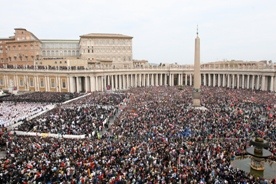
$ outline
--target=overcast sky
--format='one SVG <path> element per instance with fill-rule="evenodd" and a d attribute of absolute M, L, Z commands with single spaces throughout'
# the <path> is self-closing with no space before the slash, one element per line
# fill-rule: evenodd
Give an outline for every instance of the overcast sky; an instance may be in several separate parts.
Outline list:
<path fill-rule="evenodd" d="M 14 28 L 24 28 L 31 32 L 40 39 L 79 39 L 80 35 L 91 33 L 118 33 L 133 36 L 133 59 L 145 59 L 152 63 L 169 63 L 176 62 L 180 64 L 193 64 L 194 50 L 194 39 L 196 36 L 196 27 L 199 26 L 199 36 L 201 39 L 201 60 L 203 63 L 212 61 L 236 59 L 248 61 L 271 60 L 276 63 L 276 0 L 43 0 L 0 0 L 0 37 L 5 38 L 14 34 Z"/>

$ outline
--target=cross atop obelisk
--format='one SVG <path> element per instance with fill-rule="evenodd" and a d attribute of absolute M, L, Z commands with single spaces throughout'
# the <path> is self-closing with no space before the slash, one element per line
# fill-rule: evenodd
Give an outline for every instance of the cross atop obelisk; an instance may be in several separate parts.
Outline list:
<path fill-rule="evenodd" d="M 194 80 L 193 97 L 193 106 L 196 107 L 200 107 L 201 105 L 200 101 L 200 97 L 201 89 L 200 91 L 201 82 L 200 65 L 200 38 L 198 36 L 198 26 L 197 28 L 197 35 L 195 39 L 195 47 L 194 64 Z"/>

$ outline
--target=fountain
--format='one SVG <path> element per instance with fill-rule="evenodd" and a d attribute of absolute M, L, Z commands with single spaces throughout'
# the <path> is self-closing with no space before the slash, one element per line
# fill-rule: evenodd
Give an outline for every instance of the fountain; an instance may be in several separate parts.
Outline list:
<path fill-rule="evenodd" d="M 249 143 L 250 147 L 249 147 L 245 150 L 247 154 L 245 155 L 240 156 L 236 156 L 235 158 L 231 163 L 231 165 L 235 168 L 240 169 L 256 177 L 261 177 L 267 179 L 272 179 L 276 177 L 276 162 L 272 161 L 269 157 L 273 154 L 267 149 L 269 146 L 269 142 L 260 137 L 257 137 L 252 139 Z"/>
<path fill-rule="evenodd" d="M 248 154 L 252 156 L 251 160 L 251 164 L 250 165 L 252 169 L 259 171 L 264 171 L 265 169 L 265 159 L 272 155 L 272 153 L 266 149 L 264 149 L 269 147 L 269 143 L 262 138 L 258 137 L 253 139 L 250 142 L 251 147 L 247 148 L 246 151 Z"/>

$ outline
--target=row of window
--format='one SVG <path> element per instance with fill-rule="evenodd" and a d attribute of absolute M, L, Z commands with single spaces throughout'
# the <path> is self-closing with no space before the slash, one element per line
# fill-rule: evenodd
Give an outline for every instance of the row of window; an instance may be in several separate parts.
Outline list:
<path fill-rule="evenodd" d="M 75 49 L 79 48 L 79 45 L 77 44 L 42 44 L 42 48 L 45 49 L 50 49 L 48 48 L 53 49 L 58 49 L 56 48 L 65 49 L 63 48 L 71 49 Z"/>
<path fill-rule="evenodd" d="M 131 52 L 131 48 L 130 46 L 128 47 L 96 47 L 96 48 L 92 46 L 93 47 L 89 46 L 88 47 L 83 49 L 85 52 L 87 49 L 88 53 L 91 49 L 93 54 L 93 49 L 94 51 L 95 52 L 122 52 L 120 51 L 125 52 Z"/>
<path fill-rule="evenodd" d="M 131 40 L 129 39 L 92 39 L 94 40 L 90 39 L 88 40 L 82 40 L 81 43 L 83 45 L 91 45 L 95 44 L 100 45 L 124 45 L 131 44 Z"/>
<path fill-rule="evenodd" d="M 29 40 L 31 38 L 27 37 L 20 37 L 22 38 L 18 37 L 17 36 L 17 40 Z"/>
<path fill-rule="evenodd" d="M 80 51 L 76 50 L 46 50 L 48 51 L 44 50 L 41 52 L 46 53 L 46 52 L 48 53 L 52 52 L 50 53 L 68 53 L 66 52 L 71 53 L 71 52 L 74 53 L 76 52 L 76 53 Z"/>
<path fill-rule="evenodd" d="M 119 49 L 121 48 L 113 49 L 108 48 L 104 49 L 92 49 L 94 48 L 90 49 L 89 48 L 87 49 L 82 49 L 82 52 L 85 53 L 102 53 L 117 52 L 131 52 L 131 49 L 121 49 L 123 48 Z"/>
<path fill-rule="evenodd" d="M 23 45 L 21 48 L 21 45 L 14 45 L 12 46 L 6 46 L 6 50 L 21 50 L 22 47 L 23 49 Z M 39 47 L 38 45 L 34 45 L 30 44 L 32 45 L 24 45 L 24 51 L 25 50 L 36 48 L 40 48 Z M 29 47 L 31 48 L 28 48 Z"/>

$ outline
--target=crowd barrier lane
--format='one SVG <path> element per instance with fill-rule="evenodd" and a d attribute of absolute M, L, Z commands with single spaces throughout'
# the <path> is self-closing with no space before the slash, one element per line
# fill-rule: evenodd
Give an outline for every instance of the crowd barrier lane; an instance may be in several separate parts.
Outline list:
<path fill-rule="evenodd" d="M 16 135 L 25 136 L 39 136 L 43 138 L 51 137 L 56 138 L 74 139 L 84 139 L 85 137 L 85 135 L 66 135 L 68 134 L 63 135 L 59 134 L 43 133 L 32 132 L 18 131 L 10 131 L 10 134 L 14 134 L 15 133 Z"/>
<path fill-rule="evenodd" d="M 71 99 L 60 104 L 64 105 L 62 104 L 67 104 L 74 101 L 79 99 L 82 98 L 86 97 L 87 96 L 91 95 L 91 93 L 87 93 L 87 94 L 82 95 L 78 97 Z"/>

